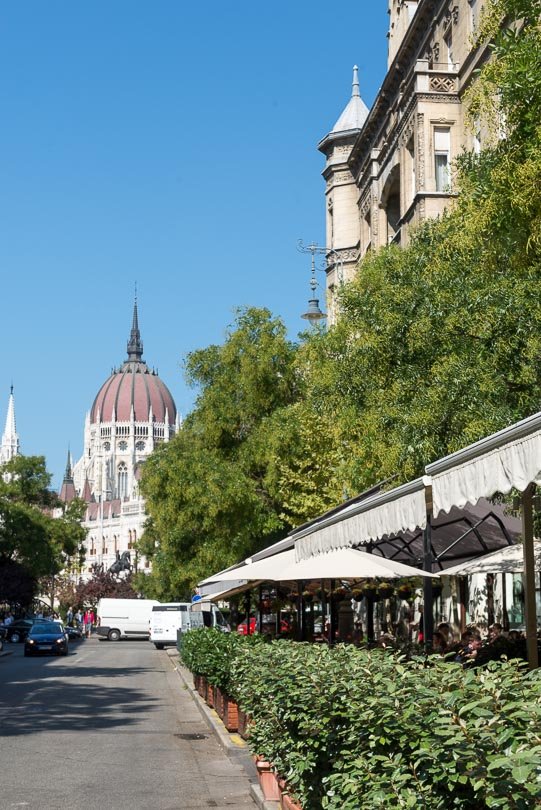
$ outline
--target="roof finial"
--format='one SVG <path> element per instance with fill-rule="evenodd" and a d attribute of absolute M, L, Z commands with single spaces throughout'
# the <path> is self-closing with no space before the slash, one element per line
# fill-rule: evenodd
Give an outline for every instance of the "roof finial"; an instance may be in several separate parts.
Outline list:
<path fill-rule="evenodd" d="M 140 334 L 138 322 L 137 295 L 137 288 L 135 288 L 135 297 L 132 322 L 132 326 L 129 340 L 127 345 L 128 357 L 128 361 L 140 362 L 142 361 L 143 347 Z"/>
<path fill-rule="evenodd" d="M 360 95 L 359 89 L 358 66 L 354 64 L 353 69 L 352 95 L 352 97 L 359 97 Z"/>

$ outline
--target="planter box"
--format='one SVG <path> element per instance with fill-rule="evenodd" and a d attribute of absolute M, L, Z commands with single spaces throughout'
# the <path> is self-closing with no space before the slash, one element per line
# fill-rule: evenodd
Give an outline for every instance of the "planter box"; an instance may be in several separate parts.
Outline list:
<path fill-rule="evenodd" d="M 281 793 L 276 773 L 272 769 L 271 765 L 268 761 L 262 760 L 258 760 L 256 765 L 259 783 L 265 800 L 275 801 L 279 801 L 281 797 Z"/>
<path fill-rule="evenodd" d="M 238 719 L 238 707 L 235 701 L 234 701 L 222 693 L 223 699 L 223 714 L 222 719 L 226 729 L 230 732 L 234 732 L 238 731 L 239 720 Z"/>
<path fill-rule="evenodd" d="M 246 713 L 238 707 L 238 732 L 240 736 L 244 739 L 248 739 L 248 734 L 250 719 Z"/>
<path fill-rule="evenodd" d="M 282 792 L 280 799 L 280 804 L 281 810 L 302 810 L 302 806 L 298 804 L 290 797 L 288 793 Z"/>
<path fill-rule="evenodd" d="M 207 704 L 210 708 L 214 708 L 214 687 L 208 683 L 205 678 L 206 686 L 205 699 Z"/>
<path fill-rule="evenodd" d="M 206 684 L 206 680 L 203 675 L 199 675 L 198 678 L 197 690 L 200 696 L 204 699 L 206 699 L 206 690 L 207 686 Z"/>
<path fill-rule="evenodd" d="M 224 711 L 224 699 L 222 691 L 219 687 L 214 687 L 214 707 L 217 713 L 221 719 L 223 719 Z"/>

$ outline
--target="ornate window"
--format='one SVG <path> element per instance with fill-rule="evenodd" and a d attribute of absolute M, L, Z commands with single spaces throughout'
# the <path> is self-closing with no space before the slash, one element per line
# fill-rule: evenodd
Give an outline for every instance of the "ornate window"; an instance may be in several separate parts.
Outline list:
<path fill-rule="evenodd" d="M 136 450 L 141 452 L 145 450 L 145 442 L 143 441 L 137 441 L 135 446 Z"/>
<path fill-rule="evenodd" d="M 120 451 L 126 451 L 128 446 L 127 442 L 123 440 L 119 442 L 118 447 Z"/>
<path fill-rule="evenodd" d="M 436 183 L 436 190 L 440 192 L 449 192 L 450 188 L 450 127 L 434 127 L 434 134 L 435 175 Z"/>
<path fill-rule="evenodd" d="M 105 441 L 103 445 L 103 449 L 107 452 L 110 451 L 111 447 L 111 443 L 109 441 Z"/>
<path fill-rule="evenodd" d="M 128 495 L 128 472 L 127 465 L 123 462 L 118 465 L 118 495 L 120 499 L 127 499 Z"/>

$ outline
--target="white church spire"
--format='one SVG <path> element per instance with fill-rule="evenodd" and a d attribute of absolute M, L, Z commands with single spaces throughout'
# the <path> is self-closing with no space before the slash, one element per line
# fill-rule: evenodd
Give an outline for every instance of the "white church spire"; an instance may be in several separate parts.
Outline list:
<path fill-rule="evenodd" d="M 0 463 L 5 463 L 15 456 L 19 454 L 19 438 L 16 430 L 15 409 L 14 405 L 13 386 L 12 384 L 10 391 L 5 427 L 0 448 Z"/>

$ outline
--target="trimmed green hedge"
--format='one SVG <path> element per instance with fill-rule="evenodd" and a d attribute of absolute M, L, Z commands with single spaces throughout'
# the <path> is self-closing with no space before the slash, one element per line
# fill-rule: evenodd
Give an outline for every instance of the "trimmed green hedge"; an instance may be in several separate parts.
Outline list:
<path fill-rule="evenodd" d="M 383 650 L 368 651 L 344 645 L 334 647 L 279 641 L 257 647 L 240 646 L 233 664 L 232 678 L 238 703 L 251 718 L 250 740 L 253 750 L 269 759 L 290 786 L 305 810 L 357 810 L 377 808 L 424 808 L 432 810 L 455 808 L 531 808 L 541 803 L 541 670 L 527 673 L 522 662 L 492 662 L 484 669 L 469 669 L 435 658 L 409 661 Z"/>
<path fill-rule="evenodd" d="M 195 675 L 204 675 L 211 685 L 218 687 L 227 694 L 234 697 L 234 685 L 231 678 L 231 667 L 241 646 L 250 646 L 262 644 L 262 637 L 258 635 L 244 637 L 234 633 L 225 633 L 217 629 L 196 628 L 182 635 L 181 659 L 185 666 Z"/>
<path fill-rule="evenodd" d="M 285 640 L 263 643 L 260 636 L 245 637 L 203 629 L 191 631 L 183 637 L 182 661 L 195 674 L 200 674 L 229 694 L 250 717 L 250 743 L 252 750 L 272 762 L 305 810 L 360 810 L 408 808 L 431 810 L 498 808 L 525 810 L 541 805 L 541 669 L 528 674 L 523 661 L 491 662 L 484 668 L 467 669 L 436 657 L 407 660 L 399 654 L 381 650 L 368 651 L 345 645 L 335 646 L 302 644 Z"/>

